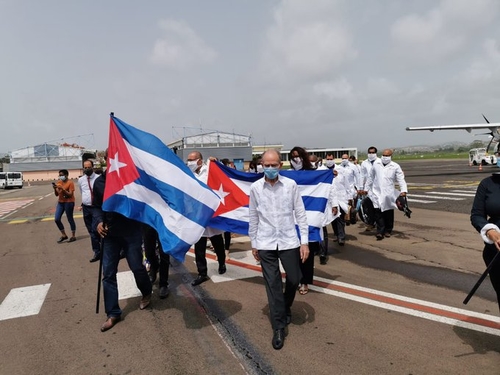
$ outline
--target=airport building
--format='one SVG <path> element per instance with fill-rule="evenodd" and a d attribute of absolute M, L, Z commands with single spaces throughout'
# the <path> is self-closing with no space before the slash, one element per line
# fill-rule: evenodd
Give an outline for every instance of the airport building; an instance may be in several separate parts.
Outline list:
<path fill-rule="evenodd" d="M 222 159 L 226 158 L 233 161 L 238 170 L 244 170 L 245 167 L 252 158 L 252 151 L 251 136 L 232 133 L 228 133 L 219 131 L 213 131 L 204 133 L 186 136 L 176 141 L 169 143 L 168 146 L 179 158 L 185 162 L 189 154 L 194 151 L 200 151 L 205 161 L 210 157 L 214 157 L 218 159 Z"/>
<path fill-rule="evenodd" d="M 46 143 L 28 147 L 9 152 L 10 163 L 4 163 L 3 168 L 5 172 L 23 172 L 24 181 L 46 181 L 58 179 L 58 171 L 66 168 L 69 172 L 69 177 L 73 179 L 76 178 L 82 174 L 82 165 L 84 160 L 96 158 L 97 150 L 90 150 L 75 144 L 61 143 L 63 144 L 53 144 Z"/>

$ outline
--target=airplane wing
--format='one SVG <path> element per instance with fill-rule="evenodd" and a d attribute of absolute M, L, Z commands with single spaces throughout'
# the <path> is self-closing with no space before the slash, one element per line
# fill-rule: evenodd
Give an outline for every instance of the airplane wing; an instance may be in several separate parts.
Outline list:
<path fill-rule="evenodd" d="M 473 124 L 451 125 L 425 126 L 421 127 L 407 127 L 406 130 L 409 131 L 413 131 L 428 130 L 432 132 L 436 130 L 465 130 L 470 133 L 473 129 L 477 130 L 478 129 L 487 129 L 494 133 L 500 126 L 500 123 L 482 123 L 480 124 Z"/>

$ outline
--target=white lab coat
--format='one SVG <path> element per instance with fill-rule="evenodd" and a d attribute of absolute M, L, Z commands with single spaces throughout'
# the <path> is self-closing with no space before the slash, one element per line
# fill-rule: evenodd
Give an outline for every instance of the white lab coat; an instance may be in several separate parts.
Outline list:
<path fill-rule="evenodd" d="M 372 201 L 375 208 L 380 208 L 381 212 L 397 208 L 396 203 L 395 202 L 401 191 L 407 193 L 407 186 L 402 169 L 398 164 L 392 161 L 384 166 L 380 158 L 373 163 L 373 166 L 368 176 L 365 187 L 368 192 L 368 196 Z M 395 189 L 395 183 L 399 184 L 400 191 Z"/>

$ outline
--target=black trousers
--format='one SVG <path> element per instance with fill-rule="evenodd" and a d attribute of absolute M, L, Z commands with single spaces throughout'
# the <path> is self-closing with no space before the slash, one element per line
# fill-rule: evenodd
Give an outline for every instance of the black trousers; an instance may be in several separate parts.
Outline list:
<path fill-rule="evenodd" d="M 393 233 L 392 232 L 394 224 L 394 209 L 392 209 L 382 212 L 379 208 L 375 208 L 375 221 L 377 228 L 377 234 Z"/>
<path fill-rule="evenodd" d="M 338 241 L 345 241 L 345 213 L 342 208 L 339 207 L 340 211 L 340 216 L 333 221 L 331 225 L 335 235 L 337 236 Z"/>
<path fill-rule="evenodd" d="M 151 267 L 150 272 L 155 273 L 159 271 L 159 287 L 168 286 L 169 270 L 170 260 L 170 256 L 163 252 L 162 246 L 159 240 L 156 230 L 147 224 L 143 224 L 143 241 L 145 253 L 146 257 L 150 263 Z M 157 244 L 159 248 L 159 258 L 156 252 Z"/>
<path fill-rule="evenodd" d="M 309 248 L 310 252 L 308 257 L 303 264 L 301 260 L 299 263 L 302 277 L 299 284 L 313 284 L 314 268 L 314 260 L 315 256 L 314 255 L 320 251 L 320 242 L 309 242 Z"/>
<path fill-rule="evenodd" d="M 270 313 L 270 319 L 273 330 L 282 329 L 286 328 L 286 316 L 291 314 L 291 307 L 293 303 L 298 285 L 301 278 L 300 264 L 300 253 L 299 248 L 284 250 L 259 250 L 258 252 L 261 262 L 261 266 L 267 294 Z M 285 290 L 283 291 L 282 277 L 279 266 L 280 260 L 286 273 L 286 277 Z"/>
<path fill-rule="evenodd" d="M 327 226 L 323 227 L 323 235 L 324 239 L 322 243 L 320 243 L 319 254 L 320 257 L 326 257 L 328 253 L 328 243 L 329 243 L 327 227 L 325 227 Z"/>
<path fill-rule="evenodd" d="M 95 256 L 100 256 L 100 237 L 95 229 L 97 225 L 94 221 L 94 212 L 93 214 L 94 207 L 85 205 L 82 205 L 82 210 L 84 222 L 91 239 L 91 245 Z"/>
<path fill-rule="evenodd" d="M 498 257 L 489 272 L 490 279 L 494 289 L 497 295 L 497 299 L 499 306 L 500 310 L 500 262 Z M 483 253 L 483 259 L 487 267 L 489 265 L 495 256 L 498 251 L 494 244 L 486 244 Z"/>
<path fill-rule="evenodd" d="M 230 249 L 231 239 L 231 232 L 226 231 L 226 232 L 223 233 L 224 238 L 224 242 L 225 250 L 229 250 Z"/>
<path fill-rule="evenodd" d="M 207 237 L 201 237 L 199 241 L 195 245 L 194 249 L 195 251 L 195 258 L 199 276 L 200 275 L 206 276 L 208 270 L 206 258 L 206 253 Z M 220 266 L 225 264 L 225 253 L 224 242 L 222 234 L 218 234 L 209 238 L 213 246 Z"/>

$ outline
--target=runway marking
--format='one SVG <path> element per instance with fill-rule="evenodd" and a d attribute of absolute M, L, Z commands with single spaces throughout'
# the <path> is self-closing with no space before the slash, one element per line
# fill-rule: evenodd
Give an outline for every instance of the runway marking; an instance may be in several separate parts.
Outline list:
<path fill-rule="evenodd" d="M 428 201 L 424 200 L 414 199 L 408 197 L 407 200 L 409 202 L 414 202 L 426 204 L 436 203 L 438 201 Z"/>
<path fill-rule="evenodd" d="M 18 224 L 25 223 L 29 220 L 25 219 L 21 219 L 17 220 L 13 220 L 8 222 L 8 224 Z"/>
<path fill-rule="evenodd" d="M 319 277 L 314 277 L 314 285 L 309 285 L 309 289 L 319 292 L 381 308 L 386 309 L 421 318 L 494 335 L 500 336 L 500 317 L 475 312 L 449 306 L 372 289 Z M 258 276 L 262 276 L 260 265 L 255 264 L 255 260 L 251 254 L 251 250 L 231 254 L 231 260 L 227 261 L 228 265 L 237 267 L 228 267 L 225 275 L 217 275 L 217 263 L 214 255 L 207 252 L 208 273 L 211 279 L 215 283 Z M 192 248 L 187 255 L 194 256 Z M 241 269 L 246 270 L 241 273 Z"/>
<path fill-rule="evenodd" d="M 16 210 L 24 208 L 33 203 L 34 199 L 26 199 L 24 200 L 12 200 L 8 201 L 0 202 L 0 218 L 4 218 L 16 212 Z"/>
<path fill-rule="evenodd" d="M 41 284 L 43 285 L 38 285 L 12 289 L 1 304 L 0 307 L 0 321 L 34 315 L 39 313 L 47 294 L 51 284 Z"/>
<path fill-rule="evenodd" d="M 470 197 L 474 197 L 475 195 L 475 193 L 468 192 L 464 193 L 452 192 L 442 192 L 432 191 L 427 193 L 431 194 L 446 195 L 457 196 Z"/>
<path fill-rule="evenodd" d="M 456 201 L 463 200 L 466 198 L 451 197 L 439 196 L 427 195 L 411 194 L 412 197 L 423 198 L 437 199 L 448 200 L 454 200 Z"/>

